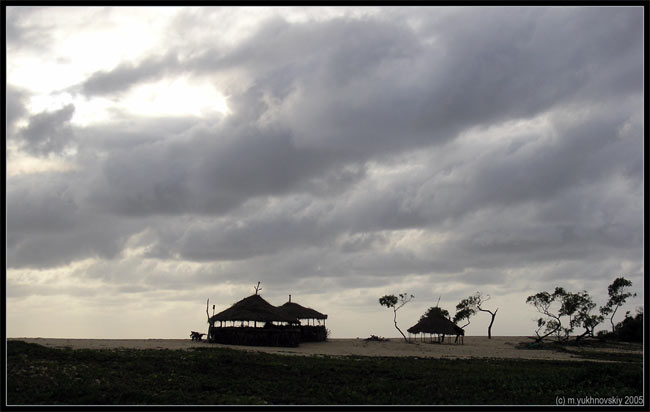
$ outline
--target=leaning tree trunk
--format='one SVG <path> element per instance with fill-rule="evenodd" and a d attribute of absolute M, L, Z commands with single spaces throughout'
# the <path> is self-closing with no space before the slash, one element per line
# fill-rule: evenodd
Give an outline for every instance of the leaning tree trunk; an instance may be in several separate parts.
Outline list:
<path fill-rule="evenodd" d="M 210 339 L 210 327 L 211 329 L 209 310 L 209 299 L 208 297 L 206 304 L 206 311 L 208 327 L 207 334 L 206 334 L 208 342 Z"/>
<path fill-rule="evenodd" d="M 613 319 L 616 313 L 616 312 L 620 305 L 615 307 L 610 318 L 610 322 L 612 327 L 612 333 L 615 334 L 616 332 L 615 323 L 614 325 Z"/>
<path fill-rule="evenodd" d="M 396 317 L 396 310 L 394 310 L 394 323 L 396 328 L 400 333 L 403 337 L 406 342 L 408 343 L 410 342 L 406 337 L 404 334 L 399 328 L 397 324 Z"/>
<path fill-rule="evenodd" d="M 557 327 L 549 332 L 542 336 L 540 336 L 538 332 L 539 328 L 536 332 L 537 338 L 534 343 L 539 343 L 543 341 L 544 339 L 560 330 L 562 326 L 559 318 L 555 316 L 549 315 L 557 321 Z"/>

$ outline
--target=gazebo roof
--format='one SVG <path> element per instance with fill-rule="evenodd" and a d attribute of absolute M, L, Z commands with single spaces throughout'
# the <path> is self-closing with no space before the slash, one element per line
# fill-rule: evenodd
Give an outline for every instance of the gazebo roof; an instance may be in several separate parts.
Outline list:
<path fill-rule="evenodd" d="M 436 314 L 431 314 L 430 316 L 421 318 L 418 323 L 407 330 L 410 333 L 434 333 L 452 335 L 457 335 L 459 334 L 464 335 L 464 330 L 442 315 Z"/>
<path fill-rule="evenodd" d="M 294 323 L 299 323 L 296 317 L 290 316 L 282 311 L 278 308 L 270 304 L 259 295 L 255 294 L 245 298 L 234 304 L 229 308 L 211 317 L 208 321 L 212 324 L 216 321 L 252 321 L 269 322 L 276 321 Z"/>
<path fill-rule="evenodd" d="M 328 316 L 310 308 L 304 307 L 296 303 L 292 302 L 287 302 L 278 308 L 286 315 L 299 319 L 327 319 Z"/>

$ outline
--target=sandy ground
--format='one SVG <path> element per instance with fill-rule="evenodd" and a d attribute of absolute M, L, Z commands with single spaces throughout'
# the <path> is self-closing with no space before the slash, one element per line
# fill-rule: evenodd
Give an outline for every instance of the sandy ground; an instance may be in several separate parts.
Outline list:
<path fill-rule="evenodd" d="M 466 336 L 463 345 L 451 343 L 435 344 L 420 342 L 409 344 L 400 339 L 394 338 L 386 342 L 367 342 L 362 339 L 332 339 L 326 342 L 314 343 L 303 343 L 296 348 L 259 347 L 213 344 L 202 342 L 193 342 L 189 339 L 67 339 L 41 338 L 11 338 L 7 340 L 20 340 L 52 347 L 60 347 L 98 349 L 117 349 L 121 348 L 140 349 L 180 349 L 225 347 L 241 350 L 293 355 L 366 356 L 389 356 L 447 358 L 495 358 L 528 359 L 583 360 L 570 354 L 541 349 L 531 350 L 516 349 L 516 345 L 521 342 L 532 342 L 531 338 L 498 336 L 494 338 Z"/>

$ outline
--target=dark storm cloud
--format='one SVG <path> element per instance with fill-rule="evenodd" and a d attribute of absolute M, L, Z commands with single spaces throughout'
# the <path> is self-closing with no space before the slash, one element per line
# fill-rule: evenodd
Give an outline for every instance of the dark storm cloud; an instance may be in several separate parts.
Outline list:
<path fill-rule="evenodd" d="M 26 151 L 32 154 L 42 156 L 46 156 L 51 153 L 60 153 L 73 141 L 74 137 L 73 129 L 70 125 L 70 121 L 74 113 L 75 109 L 74 105 L 70 104 L 58 110 L 51 112 L 43 112 L 29 117 L 29 124 L 19 132 L 23 142 L 23 146 Z"/>
<path fill-rule="evenodd" d="M 611 18 L 604 13 L 590 10 L 566 13 L 546 11 L 542 20 L 537 22 L 535 10 L 516 11 L 495 9 L 487 20 L 476 13 L 459 13 L 457 19 L 463 21 L 441 22 L 431 29 L 436 42 L 426 45 L 413 31 L 402 25 L 371 19 L 349 22 L 342 19 L 319 23 L 291 24 L 279 19 L 269 21 L 248 41 L 228 54 L 210 50 L 202 57 L 187 60 L 186 67 L 191 70 L 210 71 L 232 68 L 244 69 L 256 80 L 254 88 L 269 91 L 287 110 L 288 121 L 317 142 L 337 145 L 353 150 L 395 150 L 410 145 L 416 146 L 453 137 L 453 133 L 470 125 L 528 116 L 560 103 L 637 91 L 638 83 L 632 80 L 641 76 L 642 49 L 637 29 L 641 26 L 640 15 L 621 9 L 613 14 L 614 28 L 603 24 Z M 315 120 L 324 126 L 321 131 L 302 129 L 302 119 L 311 126 Z"/>
<path fill-rule="evenodd" d="M 461 13 L 457 24 L 442 24 L 431 29 L 436 41 L 431 44 L 422 43 L 408 28 L 371 20 L 349 23 L 339 21 L 288 26 L 274 20 L 242 48 L 242 55 L 263 62 L 249 69 L 258 80 L 253 87 L 268 91 L 278 99 L 274 106 L 275 119 L 295 131 L 297 144 L 346 151 L 361 159 L 447 141 L 468 127 L 535 115 L 558 105 L 584 102 L 594 98 L 615 98 L 623 93 L 639 92 L 639 80 L 642 76 L 642 55 L 638 33 L 640 22 L 633 11 L 614 18 L 625 21 L 610 31 L 603 21 L 603 13 L 582 15 L 577 11 L 569 18 L 550 11 L 543 22 L 535 24 L 535 13 L 529 11 L 523 16 L 500 10 L 489 19 L 479 18 L 477 13 Z M 246 62 L 236 51 L 217 62 Z M 288 50 L 304 51 L 287 57 Z M 600 43 L 591 41 L 594 37 L 608 40 Z M 237 106 L 253 106 L 248 101 Z M 569 21 L 572 29 L 565 28 Z"/>
<path fill-rule="evenodd" d="M 497 145 L 485 152 L 476 160 L 455 168 L 456 177 L 452 184 L 430 184 L 422 188 L 421 195 L 430 199 L 433 206 L 451 205 L 438 210 L 446 217 L 459 217 L 478 208 L 495 206 L 508 207 L 524 202 L 544 202 L 554 198 L 564 192 L 599 183 L 605 185 L 609 176 L 618 176 L 638 182 L 643 177 L 638 166 L 642 161 L 643 156 L 637 149 L 641 144 L 642 134 L 638 134 L 631 140 L 621 138 L 619 131 L 630 120 L 625 111 L 608 107 L 602 111 L 594 108 L 584 121 L 562 127 L 558 118 L 554 132 L 562 138 L 555 139 L 548 136 L 525 136 L 528 146 L 512 151 L 511 146 Z M 632 113 L 638 101 L 631 101 L 624 107 Z M 458 181 L 466 182 L 459 191 Z"/>
<path fill-rule="evenodd" d="M 534 115 L 557 105 L 607 96 L 613 98 L 623 93 L 635 92 L 642 74 L 642 49 L 638 33 L 641 21 L 634 10 L 621 9 L 609 14 L 597 9 L 560 10 L 527 8 L 486 9 L 487 17 L 469 10 L 454 14 L 426 28 L 435 42 L 426 43 L 410 28 L 378 19 L 344 20 L 291 24 L 277 17 L 265 22 L 249 40 L 229 51 L 209 48 L 201 55 L 188 58 L 181 63 L 171 54 L 145 59 L 139 66 L 123 65 L 110 72 L 95 73 L 83 86 L 89 93 L 106 92 L 129 86 L 140 80 L 156 78 L 171 70 L 202 75 L 230 70 L 243 71 L 251 80 L 248 89 L 233 96 L 229 103 L 241 120 L 256 121 L 263 119 L 287 126 L 293 131 L 296 144 L 347 153 L 362 162 L 373 156 L 420 147 L 449 140 L 466 127 Z M 612 27 L 605 24 L 611 17 L 614 23 Z"/>
<path fill-rule="evenodd" d="M 275 195 L 292 191 L 307 192 L 318 196 L 342 192 L 363 177 L 363 166 L 344 164 L 346 157 L 306 148 L 296 148 L 288 134 L 282 131 L 268 131 L 261 128 L 224 128 L 217 124 L 208 129 L 199 127 L 199 134 L 188 130 L 191 124 L 181 120 L 170 122 L 158 121 L 138 122 L 134 125 L 119 124 L 108 128 L 113 133 L 92 129 L 80 134 L 80 157 L 97 149 L 108 152 L 98 163 L 95 157 L 88 155 L 89 167 L 96 170 L 93 176 L 90 200 L 98 207 L 118 214 L 143 215 L 160 213 L 175 214 L 187 212 L 210 213 L 223 213 L 253 197 Z M 100 146 L 88 147 L 82 142 L 86 138 L 95 140 Z"/>
<path fill-rule="evenodd" d="M 144 222 L 129 222 L 91 212 L 83 202 L 83 191 L 88 190 L 82 176 L 72 172 L 47 175 L 34 174 L 14 177 L 8 180 L 7 193 L 7 266 L 17 268 L 24 267 L 39 268 L 54 267 L 90 257 L 98 257 L 108 259 L 115 258 L 121 251 L 129 234 L 136 233 Z"/>
<path fill-rule="evenodd" d="M 38 178 L 10 178 L 8 193 L 8 267 L 45 267 L 93 255 L 117 260 L 129 237 L 147 228 L 146 258 L 203 262 L 204 268 L 181 278 L 185 284 L 208 284 L 216 279 L 258 280 L 259 275 L 285 286 L 299 279 L 331 285 L 377 286 L 408 275 L 430 276 L 434 280 L 472 284 L 504 284 L 510 280 L 509 274 L 554 262 L 584 260 L 596 276 L 640 259 L 643 167 L 642 75 L 642 18 L 634 8 L 510 8 L 445 10 L 444 18 L 436 17 L 437 9 L 399 9 L 419 24 L 411 26 L 380 18 L 347 19 L 293 24 L 278 18 L 265 22 L 249 39 L 228 49 L 207 44 L 192 44 L 197 52 L 178 60 L 175 50 L 93 75 L 81 84 L 84 95 L 116 94 L 137 85 L 177 74 L 208 77 L 228 95 L 232 114 L 224 118 L 140 119 L 127 116 L 82 129 L 70 129 L 71 108 L 34 116 L 24 134 L 33 153 L 57 152 L 75 136 L 79 172 L 52 174 L 48 185 L 34 183 Z M 146 265 L 148 283 L 181 286 L 180 280 Z M 526 130 L 502 136 L 510 121 L 530 122 Z M 589 269 L 571 276 L 589 277 Z"/>
<path fill-rule="evenodd" d="M 189 230 L 178 240 L 180 256 L 188 260 L 235 260 L 248 258 L 258 255 L 274 253 L 295 247 L 297 243 L 313 245 L 321 244 L 327 240 L 327 235 L 319 230 L 315 217 L 311 217 L 300 219 L 292 219 L 287 216 L 274 219 L 266 217 L 262 220 L 254 219 L 240 225 L 233 221 L 222 225 L 203 225 Z"/>

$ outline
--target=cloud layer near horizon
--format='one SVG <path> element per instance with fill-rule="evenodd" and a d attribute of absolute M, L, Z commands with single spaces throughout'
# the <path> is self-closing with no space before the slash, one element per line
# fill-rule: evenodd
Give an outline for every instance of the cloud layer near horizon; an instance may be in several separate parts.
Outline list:
<path fill-rule="evenodd" d="M 315 302 L 338 303 L 349 291 L 382 290 L 389 294 L 410 287 L 424 303 L 443 295 L 451 303 L 479 289 L 498 295 L 535 293 L 564 281 L 572 289 L 604 289 L 615 276 L 624 275 L 641 288 L 643 276 L 643 21 L 641 8 L 455 8 L 331 9 L 330 18 L 298 9 L 267 9 L 254 13 L 232 8 L 182 8 L 162 13 L 144 10 L 159 31 L 148 46 L 115 54 L 112 64 L 73 54 L 86 46 L 73 42 L 87 30 L 90 39 L 100 39 L 131 22 L 124 9 L 70 9 L 71 16 L 92 13 L 100 28 L 80 27 L 72 39 L 63 40 L 74 28 L 47 23 L 45 17 L 63 9 L 10 7 L 8 11 L 7 139 L 8 143 L 7 216 L 7 297 L 18 300 L 41 295 L 95 296 L 99 286 L 116 302 L 136 296 L 147 301 L 169 292 L 165 300 L 203 299 L 206 289 L 221 284 L 247 290 L 260 279 L 271 296 L 312 295 Z M 78 78 L 52 77 L 50 90 L 32 89 L 20 70 L 38 63 L 78 69 Z M 208 84 L 227 99 L 228 111 L 214 110 L 218 103 L 197 95 L 162 96 L 180 78 L 186 84 Z M 174 114 L 141 111 L 165 98 L 173 101 Z M 357 304 L 366 309 L 377 305 L 374 294 Z M 242 296 L 221 291 L 219 296 L 232 302 Z M 54 45 L 51 52 L 43 54 L 43 43 Z M 200 113 L 183 109 L 199 103 Z M 128 44 L 127 36 L 113 39 Z"/>

